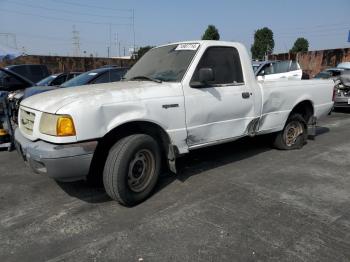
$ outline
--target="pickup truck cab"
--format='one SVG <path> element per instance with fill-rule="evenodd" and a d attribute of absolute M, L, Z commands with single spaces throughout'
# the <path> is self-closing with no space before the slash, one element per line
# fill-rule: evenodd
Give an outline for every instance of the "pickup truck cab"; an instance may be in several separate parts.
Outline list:
<path fill-rule="evenodd" d="M 216 41 L 193 41 L 170 44 L 153 48 L 138 61 L 127 73 L 124 80 L 119 82 L 56 90 L 31 97 L 22 101 L 19 114 L 19 127 L 15 135 L 17 147 L 34 172 L 46 174 L 56 180 L 67 181 L 77 180 L 86 177 L 90 179 L 102 176 L 104 186 L 109 196 L 125 205 L 135 205 L 150 195 L 158 179 L 162 163 L 167 161 L 169 169 L 176 173 L 176 158 L 193 150 L 238 139 L 242 137 L 273 133 L 275 147 L 285 150 L 301 148 L 307 141 L 307 124 L 315 124 L 315 120 L 327 115 L 333 107 L 334 82 L 330 80 L 278 81 L 257 83 L 251 64 L 251 59 L 245 47 L 239 43 Z"/>

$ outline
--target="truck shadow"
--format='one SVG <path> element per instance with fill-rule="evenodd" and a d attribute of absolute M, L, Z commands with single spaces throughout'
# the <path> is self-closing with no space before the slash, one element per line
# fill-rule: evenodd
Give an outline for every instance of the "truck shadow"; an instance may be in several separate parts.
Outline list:
<path fill-rule="evenodd" d="M 330 132 L 330 129 L 326 127 L 318 126 L 317 125 L 316 133 L 316 137 L 320 135 L 322 135 L 326 133 Z"/>
<path fill-rule="evenodd" d="M 199 175 L 203 172 L 240 161 L 274 149 L 271 146 L 271 136 L 267 135 L 250 138 L 243 138 L 233 142 L 209 147 L 193 151 L 186 155 L 177 159 L 177 173 L 176 175 L 168 171 L 163 171 L 155 190 L 154 195 L 165 189 L 169 185 L 176 180 L 183 182 L 193 176 Z M 100 203 L 112 201 L 106 193 L 102 185 L 97 186 L 93 186 L 84 181 L 79 181 L 75 182 L 67 183 L 56 182 L 68 195 L 89 203 Z M 325 127 L 317 127 L 317 136 L 327 133 L 329 129 Z"/>
<path fill-rule="evenodd" d="M 85 181 L 81 180 L 82 181 L 68 182 L 70 183 L 56 181 L 56 183 L 62 190 L 66 192 L 69 196 L 77 198 L 85 202 L 93 204 L 96 203 L 102 203 L 107 202 L 112 200 L 106 193 L 103 187 L 101 186 L 95 186 L 91 185 Z"/>

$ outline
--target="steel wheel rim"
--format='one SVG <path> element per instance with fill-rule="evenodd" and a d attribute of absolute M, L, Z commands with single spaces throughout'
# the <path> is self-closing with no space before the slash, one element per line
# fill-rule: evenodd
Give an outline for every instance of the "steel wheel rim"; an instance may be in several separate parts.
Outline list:
<path fill-rule="evenodd" d="M 293 121 L 287 124 L 284 134 L 284 138 L 286 142 L 286 145 L 289 146 L 289 147 L 294 145 L 298 137 L 303 134 L 303 128 L 301 123 L 297 121 Z"/>
<path fill-rule="evenodd" d="M 148 187 L 155 172 L 155 158 L 152 152 L 146 149 L 142 149 L 137 152 L 134 156 L 129 165 L 128 180 L 128 185 L 130 189 L 134 192 L 138 193 L 144 191 Z"/>

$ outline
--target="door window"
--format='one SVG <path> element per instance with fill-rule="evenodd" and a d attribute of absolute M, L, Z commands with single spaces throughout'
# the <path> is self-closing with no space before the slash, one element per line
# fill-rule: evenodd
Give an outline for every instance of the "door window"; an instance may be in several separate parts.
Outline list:
<path fill-rule="evenodd" d="M 262 69 L 259 74 L 261 76 L 273 74 L 276 72 L 274 72 L 274 68 L 272 64 L 273 63 L 268 63 L 270 64 L 266 64 Z"/>
<path fill-rule="evenodd" d="M 290 66 L 290 62 L 289 60 L 287 61 L 280 61 L 273 63 L 274 73 L 277 74 L 289 72 Z"/>
<path fill-rule="evenodd" d="M 199 70 L 202 68 L 212 68 L 214 75 L 214 81 L 210 82 L 211 85 L 217 85 L 234 84 L 243 83 L 243 75 L 239 55 L 237 49 L 230 47 L 209 47 L 205 52 L 200 61 L 192 78 L 191 82 L 199 82 Z"/>

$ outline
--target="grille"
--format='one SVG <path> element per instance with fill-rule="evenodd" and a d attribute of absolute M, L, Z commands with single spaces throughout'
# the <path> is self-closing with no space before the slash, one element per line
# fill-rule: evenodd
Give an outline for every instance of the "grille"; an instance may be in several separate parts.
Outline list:
<path fill-rule="evenodd" d="M 21 109 L 20 120 L 20 127 L 22 131 L 26 134 L 31 135 L 33 134 L 33 129 L 35 118 L 35 113 L 34 113 Z"/>

